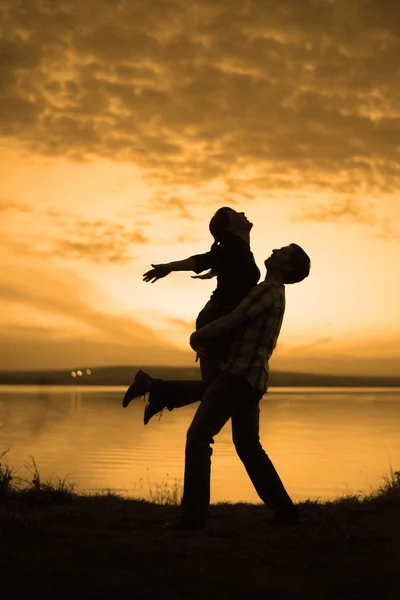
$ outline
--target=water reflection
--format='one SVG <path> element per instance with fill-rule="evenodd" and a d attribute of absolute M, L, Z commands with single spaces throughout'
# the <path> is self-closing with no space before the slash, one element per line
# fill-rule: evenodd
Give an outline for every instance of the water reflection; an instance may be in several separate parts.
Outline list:
<path fill-rule="evenodd" d="M 97 490 L 110 488 L 129 494 L 137 494 L 148 497 L 161 482 L 182 480 L 186 431 L 196 406 L 165 413 L 161 420 L 153 419 L 147 427 L 143 426 L 143 402 L 132 403 L 125 411 L 121 407 L 122 388 L 94 388 L 4 387 L 0 390 L 0 453 L 9 448 L 8 463 L 22 469 L 30 454 L 34 456 L 42 477 L 70 475 L 70 479 L 78 484 L 80 490 Z M 261 404 L 261 439 L 294 499 L 335 497 L 346 492 L 368 491 L 379 483 L 382 475 L 400 467 L 400 390 L 364 390 L 281 389 L 270 392 Z M 212 501 L 259 501 L 234 450 L 229 423 L 217 438 L 214 450 L 212 481 Z"/>
<path fill-rule="evenodd" d="M 82 394 L 81 390 L 76 392 L 71 392 L 71 400 L 70 411 L 71 413 L 80 412 L 82 408 Z"/>

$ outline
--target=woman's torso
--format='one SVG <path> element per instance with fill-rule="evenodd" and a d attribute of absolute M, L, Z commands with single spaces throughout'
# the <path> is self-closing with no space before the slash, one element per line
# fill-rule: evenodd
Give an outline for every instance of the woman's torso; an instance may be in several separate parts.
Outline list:
<path fill-rule="evenodd" d="M 195 256 L 196 262 L 196 272 L 200 272 L 210 268 L 217 272 L 217 286 L 210 298 L 211 302 L 219 306 L 225 306 L 229 309 L 235 308 L 254 286 L 258 283 L 260 276 L 260 272 L 255 262 L 254 257 L 249 246 L 243 239 L 236 235 L 230 234 L 214 249 L 204 254 Z"/>
<path fill-rule="evenodd" d="M 209 301 L 199 315 L 196 327 L 199 328 L 234 309 L 258 282 L 260 277 L 260 272 L 255 262 L 254 257 L 249 246 L 242 238 L 231 234 L 211 252 L 196 256 L 197 273 L 211 267 L 217 274 L 217 285 L 211 296 Z"/>

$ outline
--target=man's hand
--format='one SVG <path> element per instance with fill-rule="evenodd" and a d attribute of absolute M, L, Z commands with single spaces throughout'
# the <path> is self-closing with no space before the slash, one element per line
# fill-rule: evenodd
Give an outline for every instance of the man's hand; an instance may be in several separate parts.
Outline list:
<path fill-rule="evenodd" d="M 200 347 L 205 347 L 211 343 L 225 336 L 238 327 L 245 321 L 246 314 L 238 307 L 226 315 L 219 318 L 209 323 L 193 333 L 190 338 L 190 344 L 193 349 L 197 351 Z"/>
<path fill-rule="evenodd" d="M 168 275 L 171 271 L 169 264 L 152 264 L 153 269 L 150 270 L 143 275 L 143 281 L 153 283 L 159 279 L 164 277 Z"/>

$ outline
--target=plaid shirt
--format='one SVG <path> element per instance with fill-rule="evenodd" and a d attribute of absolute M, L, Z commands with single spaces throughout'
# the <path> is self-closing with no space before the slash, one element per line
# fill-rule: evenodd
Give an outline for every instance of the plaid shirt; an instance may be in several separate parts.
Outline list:
<path fill-rule="evenodd" d="M 269 367 L 268 362 L 276 345 L 281 327 L 285 309 L 285 290 L 284 285 L 271 279 L 263 282 L 253 288 L 239 306 L 243 309 L 247 316 L 245 323 L 235 332 L 227 360 L 221 365 L 220 369 L 227 372 L 241 375 L 245 377 L 253 387 L 265 393 L 268 387 L 269 379 Z"/>

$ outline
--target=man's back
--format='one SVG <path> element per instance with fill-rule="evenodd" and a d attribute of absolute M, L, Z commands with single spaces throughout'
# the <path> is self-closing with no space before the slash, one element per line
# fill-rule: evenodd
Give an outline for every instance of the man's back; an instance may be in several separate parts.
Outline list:
<path fill-rule="evenodd" d="M 274 279 L 268 279 L 253 288 L 240 306 L 247 315 L 245 323 L 235 332 L 234 340 L 231 346 L 227 360 L 220 366 L 221 370 L 242 375 L 250 382 L 252 386 L 262 391 L 266 391 L 268 384 L 268 361 L 276 345 L 281 327 L 285 309 L 285 288 L 282 283 Z"/>

